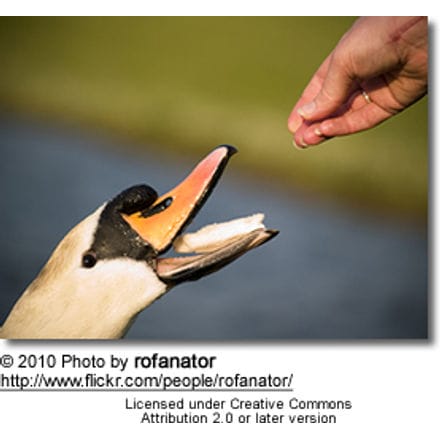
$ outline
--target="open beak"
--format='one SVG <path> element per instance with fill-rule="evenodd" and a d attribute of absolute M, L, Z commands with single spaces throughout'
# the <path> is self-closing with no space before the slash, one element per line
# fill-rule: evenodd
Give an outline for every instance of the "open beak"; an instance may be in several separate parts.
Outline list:
<path fill-rule="evenodd" d="M 158 255 L 165 253 L 173 244 L 185 228 L 192 220 L 209 196 L 224 170 L 229 159 L 237 150 L 233 147 L 226 145 L 221 145 L 215 149 L 198 164 L 185 180 L 173 189 L 157 199 L 148 209 L 130 214 L 122 214 L 123 218 L 137 234 L 155 250 Z M 158 258 L 156 262 L 156 270 L 159 277 L 170 284 L 197 279 L 219 269 L 234 260 L 247 251 L 261 244 L 276 235 L 277 231 L 268 230 L 261 224 L 244 233 L 241 231 L 236 235 L 228 233 L 224 240 L 217 241 L 211 246 L 209 251 L 186 257 Z M 205 232 L 204 241 L 209 240 Z"/>

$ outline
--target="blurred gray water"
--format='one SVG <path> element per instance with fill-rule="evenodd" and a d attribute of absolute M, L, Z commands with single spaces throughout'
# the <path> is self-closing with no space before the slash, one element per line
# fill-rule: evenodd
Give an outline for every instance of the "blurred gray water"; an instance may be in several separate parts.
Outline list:
<path fill-rule="evenodd" d="M 280 235 L 267 244 L 249 253 L 225 269 L 199 281 L 178 286 L 142 313 L 126 338 L 169 340 L 223 340 L 401 338 L 427 338 L 427 237 L 423 231 L 388 220 L 340 209 L 283 193 L 263 180 L 242 178 L 233 164 L 241 159 L 239 154 L 234 156 L 218 186 L 190 229 L 194 229 L 205 224 L 259 212 L 266 212 L 266 226 L 281 230 Z M 105 201 L 133 184 L 148 183 L 161 193 L 170 189 L 189 173 L 196 161 L 179 158 L 174 160 L 153 152 L 123 155 L 124 147 L 113 140 L 4 116 L 0 117 L 0 180 L 2 199 L 0 222 L 0 323 L 4 320 L 15 301 L 44 264 L 56 244 L 70 228 Z"/>

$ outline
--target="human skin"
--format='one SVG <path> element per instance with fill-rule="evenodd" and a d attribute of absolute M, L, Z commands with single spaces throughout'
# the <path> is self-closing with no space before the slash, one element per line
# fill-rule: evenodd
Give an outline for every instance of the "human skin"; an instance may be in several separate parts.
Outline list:
<path fill-rule="evenodd" d="M 377 125 L 408 107 L 427 93 L 428 63 L 428 26 L 427 17 L 364 17 L 357 20 L 341 39 L 335 48 L 324 61 L 312 77 L 292 111 L 288 119 L 288 129 L 294 136 L 294 144 L 301 148 L 319 144 L 335 136 L 347 135 L 368 129 Z"/>

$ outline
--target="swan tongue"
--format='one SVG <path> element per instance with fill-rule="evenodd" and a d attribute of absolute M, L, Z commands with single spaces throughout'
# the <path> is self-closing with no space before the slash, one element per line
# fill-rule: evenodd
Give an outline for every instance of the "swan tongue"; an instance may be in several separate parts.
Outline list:
<path fill-rule="evenodd" d="M 236 148 L 226 145 L 221 145 L 215 149 L 199 163 L 186 179 L 173 189 L 162 196 L 148 209 L 130 214 L 122 214 L 124 219 L 139 236 L 153 247 L 158 254 L 162 253 L 169 249 L 173 241 L 197 213 L 208 197 L 215 186 L 225 167 L 230 156 L 236 152 Z"/>

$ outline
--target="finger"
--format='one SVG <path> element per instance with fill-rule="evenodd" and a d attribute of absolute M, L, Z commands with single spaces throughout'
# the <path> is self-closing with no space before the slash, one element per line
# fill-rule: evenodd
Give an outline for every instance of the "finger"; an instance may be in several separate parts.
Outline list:
<path fill-rule="evenodd" d="M 295 134 L 302 124 L 303 123 L 303 119 L 301 115 L 297 112 L 297 109 L 307 102 L 308 102 L 308 99 L 302 96 L 297 102 L 295 106 L 292 110 L 288 118 L 287 123 L 288 130 L 293 134 Z"/>
<path fill-rule="evenodd" d="M 307 147 L 307 145 L 304 140 L 303 138 L 306 128 L 302 122 L 301 124 L 297 129 L 294 134 L 293 139 L 293 145 L 299 149 L 302 149 Z"/>
<path fill-rule="evenodd" d="M 294 144 L 297 148 L 301 149 L 306 148 L 310 146 L 319 144 L 323 142 L 328 139 L 320 134 L 318 130 L 319 128 L 319 123 L 313 123 L 311 124 L 305 121 L 300 127 L 299 127 L 294 136 Z"/>
<path fill-rule="evenodd" d="M 288 129 L 293 135 L 298 129 L 301 125 L 303 121 L 303 117 L 298 113 L 298 109 L 308 102 L 314 99 L 319 92 L 322 86 L 328 67 L 330 56 L 328 56 L 320 66 L 313 76 L 304 90 L 301 96 L 293 108 L 288 118 Z"/>
<path fill-rule="evenodd" d="M 319 92 L 313 100 L 298 108 L 297 112 L 305 119 L 310 121 L 324 119 L 337 111 L 341 106 L 345 104 L 347 100 L 358 86 L 358 85 L 348 74 L 343 65 L 343 61 L 336 57 L 332 54 L 329 64 L 327 74 L 323 82 L 322 87 Z"/>
<path fill-rule="evenodd" d="M 288 128 L 290 132 L 295 133 L 300 126 L 303 122 L 303 117 L 299 114 L 297 110 L 305 104 L 315 97 L 321 87 L 322 83 L 319 78 L 315 75 L 311 80 L 292 110 L 288 118 Z"/>
<path fill-rule="evenodd" d="M 294 140 L 299 148 L 305 148 L 309 146 L 319 144 L 333 137 L 321 131 L 321 123 L 324 121 L 319 121 L 315 122 L 311 121 L 303 120 L 302 124 L 297 131 Z M 344 104 L 340 106 L 337 110 L 329 119 L 334 119 L 342 117 L 344 114 L 345 118 L 350 113 L 366 106 L 369 101 L 367 101 L 364 95 L 358 90 L 351 95 Z"/>
<path fill-rule="evenodd" d="M 364 106 L 356 110 L 337 117 L 325 120 L 320 123 L 318 129 L 323 136 L 328 137 L 338 136 L 356 133 L 373 127 L 377 125 L 393 115 L 373 103 Z"/>

